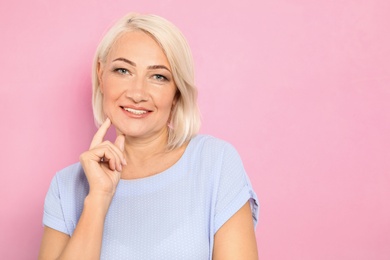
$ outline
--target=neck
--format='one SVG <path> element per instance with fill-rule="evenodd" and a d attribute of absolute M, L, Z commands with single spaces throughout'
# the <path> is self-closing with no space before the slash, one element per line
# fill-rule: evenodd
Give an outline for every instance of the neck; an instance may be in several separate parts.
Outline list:
<path fill-rule="evenodd" d="M 133 159 L 131 158 L 142 160 L 147 160 L 148 158 L 152 158 L 156 155 L 159 155 L 167 152 L 168 132 L 165 128 L 164 130 L 155 135 L 147 137 L 142 138 L 127 136 L 125 138 L 125 153 L 126 159 Z"/>
<path fill-rule="evenodd" d="M 178 148 L 171 150 L 167 148 L 168 134 L 168 130 L 166 129 L 159 133 L 150 137 L 139 138 L 130 136 L 125 136 L 125 147 L 124 154 L 127 164 L 123 168 L 121 176 L 122 179 L 135 179 L 147 177 L 161 172 L 167 169 L 177 162 L 183 154 L 188 143 Z"/>

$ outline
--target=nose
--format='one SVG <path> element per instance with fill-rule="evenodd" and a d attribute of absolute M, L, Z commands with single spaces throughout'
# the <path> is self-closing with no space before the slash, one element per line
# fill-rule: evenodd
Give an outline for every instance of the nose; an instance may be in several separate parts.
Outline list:
<path fill-rule="evenodd" d="M 129 85 L 126 92 L 126 97 L 132 100 L 136 103 L 138 103 L 149 100 L 148 99 L 148 97 L 146 89 L 146 83 L 142 77 L 135 77 Z"/>

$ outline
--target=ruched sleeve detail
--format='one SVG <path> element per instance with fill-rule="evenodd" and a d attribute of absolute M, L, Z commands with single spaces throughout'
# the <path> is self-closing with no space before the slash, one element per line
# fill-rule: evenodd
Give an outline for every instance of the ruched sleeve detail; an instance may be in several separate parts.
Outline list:
<path fill-rule="evenodd" d="M 64 217 L 59 190 L 57 179 L 57 176 L 54 176 L 52 180 L 48 191 L 46 196 L 44 205 L 43 224 L 44 225 L 69 235 L 65 222 Z"/>
<path fill-rule="evenodd" d="M 240 157 L 234 147 L 227 143 L 223 152 L 224 152 L 221 163 L 221 169 L 218 182 L 217 183 L 217 195 L 215 209 L 215 216 L 214 233 L 216 233 L 221 226 L 229 219 L 248 201 L 250 202 L 254 224 L 256 227 L 258 215 L 258 204 L 257 197 L 248 178 Z"/>

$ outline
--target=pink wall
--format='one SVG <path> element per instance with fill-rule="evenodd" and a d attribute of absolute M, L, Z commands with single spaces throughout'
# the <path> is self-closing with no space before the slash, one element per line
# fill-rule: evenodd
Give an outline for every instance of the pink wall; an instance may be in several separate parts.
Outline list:
<path fill-rule="evenodd" d="M 0 1 L 1 40 L 0 45 L 0 98 L 2 121 L 0 130 L 2 166 L 0 196 L 0 259 L 36 259 L 42 232 L 41 222 L 43 202 L 49 183 L 56 170 L 76 161 L 80 153 L 86 149 L 95 130 L 90 107 L 90 69 L 93 53 L 100 37 L 111 22 L 128 11 L 155 13 L 168 18 L 184 31 L 194 51 L 203 122 L 202 132 L 212 134 L 232 142 L 240 152 L 261 202 L 261 214 L 257 234 L 261 259 L 323 260 L 328 259 L 390 259 L 390 5 L 388 0 L 356 0 L 328 1 L 289 0 L 197 1 L 164 0 L 156 1 L 102 0 L 71 1 Z"/>

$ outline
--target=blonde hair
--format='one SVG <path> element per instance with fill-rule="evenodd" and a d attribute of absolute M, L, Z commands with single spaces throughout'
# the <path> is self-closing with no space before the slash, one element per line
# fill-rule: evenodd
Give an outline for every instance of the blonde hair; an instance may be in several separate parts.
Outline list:
<path fill-rule="evenodd" d="M 105 35 L 97 48 L 94 59 L 92 73 L 92 79 L 93 95 L 92 99 L 93 112 L 96 124 L 99 126 L 103 123 L 106 117 L 103 110 L 103 95 L 99 89 L 99 82 L 97 70 L 99 62 L 105 64 L 107 56 L 116 40 L 124 33 L 137 30 L 143 31 L 153 37 L 163 50 L 171 67 L 174 81 L 177 88 L 176 103 L 172 110 L 169 125 L 167 121 L 168 133 L 168 141 L 167 145 L 170 150 L 179 147 L 189 140 L 198 133 L 200 126 L 200 116 L 197 104 L 197 90 L 194 83 L 194 70 L 193 61 L 190 49 L 186 40 L 178 28 L 164 18 L 154 15 L 146 15 L 131 13 L 118 20 Z"/>

